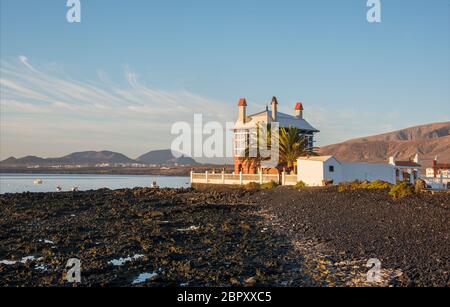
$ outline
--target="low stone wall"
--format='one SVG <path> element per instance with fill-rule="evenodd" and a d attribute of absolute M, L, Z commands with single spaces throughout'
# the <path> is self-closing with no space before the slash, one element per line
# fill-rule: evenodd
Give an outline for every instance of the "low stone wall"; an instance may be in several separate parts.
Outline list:
<path fill-rule="evenodd" d="M 298 176 L 296 175 L 285 175 L 284 178 L 282 185 L 292 186 L 296 185 L 298 182 Z"/>
<path fill-rule="evenodd" d="M 223 185 L 240 186 L 245 185 L 251 183 L 257 183 L 262 184 L 272 182 L 272 181 L 282 185 L 295 185 L 297 182 L 297 175 L 287 175 L 285 172 L 280 175 L 276 174 L 232 174 L 221 172 L 223 173 L 212 173 L 208 172 L 202 173 L 197 173 L 191 172 L 191 184 Z"/>

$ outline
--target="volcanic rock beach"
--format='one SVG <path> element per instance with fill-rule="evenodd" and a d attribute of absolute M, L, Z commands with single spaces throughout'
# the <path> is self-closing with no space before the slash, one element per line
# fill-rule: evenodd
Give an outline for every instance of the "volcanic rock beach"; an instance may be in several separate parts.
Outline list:
<path fill-rule="evenodd" d="M 70 258 L 80 258 L 82 283 L 77 286 L 449 286 L 450 249 L 448 244 L 450 231 L 449 194 L 431 195 L 413 195 L 400 200 L 391 200 L 385 191 L 348 191 L 339 193 L 336 188 L 306 189 L 298 190 L 286 187 L 264 191 L 210 187 L 206 189 L 160 189 L 104 190 L 68 193 L 29 193 L 0 195 L 0 286 L 73 286 L 65 280 L 66 264 Z M 366 278 L 369 268 L 365 266 L 370 258 L 380 259 L 382 280 L 378 283 L 368 283 Z"/>
<path fill-rule="evenodd" d="M 7 195 L 1 196 L 1 241 L 0 260 L 10 261 L 0 265 L 0 285 L 6 286 L 68 285 L 62 278 L 68 258 L 79 258 L 82 262 L 82 286 L 129 286 L 133 285 L 164 286 L 200 286 L 255 285 L 303 285 L 309 281 L 297 278 L 301 263 L 286 239 L 265 230 L 262 218 L 257 215 L 257 208 L 247 201 L 251 193 L 243 191 L 223 192 L 196 192 L 192 190 L 166 190 L 137 189 L 115 191 L 103 190 L 91 192 Z M 35 257 L 27 261 L 23 261 L 26 257 Z"/>
<path fill-rule="evenodd" d="M 379 286 L 450 286 L 449 276 L 450 262 L 450 194 L 425 194 L 413 195 L 397 200 L 390 199 L 385 190 L 361 190 L 338 192 L 336 187 L 330 188 L 308 189 L 297 191 L 289 191 L 286 187 L 258 194 L 256 202 L 261 203 L 261 209 L 274 228 L 291 238 L 298 250 L 304 254 L 310 265 L 304 266 L 315 268 L 313 275 L 328 286 L 374 286 L 367 282 L 367 263 L 369 259 L 378 259 L 382 266 L 382 280 Z"/>

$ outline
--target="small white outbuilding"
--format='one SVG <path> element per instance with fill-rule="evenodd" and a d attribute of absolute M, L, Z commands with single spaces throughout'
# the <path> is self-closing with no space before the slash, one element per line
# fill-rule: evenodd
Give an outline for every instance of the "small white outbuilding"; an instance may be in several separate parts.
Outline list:
<path fill-rule="evenodd" d="M 333 156 L 312 156 L 310 157 L 300 157 L 297 162 L 297 177 L 298 181 L 302 181 L 309 186 L 323 186 L 327 182 L 331 182 L 334 184 L 338 184 L 344 182 L 351 182 L 357 180 L 369 180 L 367 181 L 380 180 L 395 184 L 396 182 L 396 174 L 395 167 L 389 164 L 365 163 L 354 163 L 342 162 L 338 160 Z"/>

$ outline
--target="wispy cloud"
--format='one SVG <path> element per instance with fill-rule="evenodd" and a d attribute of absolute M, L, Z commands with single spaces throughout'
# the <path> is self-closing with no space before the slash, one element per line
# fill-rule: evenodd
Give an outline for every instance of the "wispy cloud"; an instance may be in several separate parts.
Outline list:
<path fill-rule="evenodd" d="M 184 90 L 172 91 L 158 89 L 147 85 L 140 80 L 139 76 L 128 67 L 124 68 L 123 74 L 124 78 L 120 85 L 113 83 L 104 71 L 97 70 L 98 79 L 92 80 L 76 80 L 65 74 L 59 73 L 60 69 L 50 69 L 34 64 L 25 56 L 20 56 L 14 61 L 1 61 L 0 94 L 2 146 L 1 158 L 14 153 L 18 143 L 34 138 L 39 138 L 44 149 L 46 143 L 62 141 L 54 139 L 56 130 L 59 136 L 74 140 L 72 146 L 63 151 L 69 151 L 82 145 L 76 142 L 82 136 L 86 143 L 94 143 L 105 146 L 104 148 L 120 150 L 125 147 L 132 147 L 135 139 L 145 139 L 149 141 L 133 145 L 137 148 L 131 154 L 157 147 L 170 146 L 170 129 L 173 122 L 180 121 L 191 121 L 195 112 L 202 113 L 209 120 L 225 121 L 232 119 L 229 109 L 225 103 Z M 116 142 L 118 134 L 129 139 L 128 144 Z M 41 148 L 32 152 L 42 153 Z"/>
<path fill-rule="evenodd" d="M 79 150 L 98 150 L 107 149 L 120 151 L 133 157 L 152 149 L 169 147 L 172 139 L 170 132 L 172 123 L 179 121 L 193 122 L 193 113 L 203 113 L 205 121 L 214 120 L 223 123 L 234 120 L 233 113 L 236 109 L 226 103 L 184 90 L 172 91 L 160 89 L 146 85 L 137 74 L 126 65 L 123 70 L 122 83 L 116 85 L 103 70 L 94 71 L 96 78 L 92 80 L 78 80 L 65 73 L 62 68 L 53 63 L 49 65 L 36 65 L 25 56 L 20 56 L 12 61 L 1 61 L 0 70 L 0 159 L 13 155 L 18 156 L 29 154 L 52 156 Z M 394 110 L 387 113 L 383 110 L 376 114 L 362 109 L 336 108 L 331 109 L 323 107 L 326 103 L 317 103 L 307 106 L 305 113 L 309 122 L 322 131 L 318 136 L 318 145 L 323 145 L 400 128 L 400 114 Z M 249 101 L 249 108 L 252 112 L 261 110 L 264 106 L 257 102 Z M 293 112 L 292 108 L 284 104 L 279 109 L 287 113 Z"/>
<path fill-rule="evenodd" d="M 26 67 L 30 70 L 34 72 L 36 72 L 36 71 L 33 66 L 28 63 L 28 58 L 25 56 L 21 55 L 20 57 L 19 55 L 19 61 Z"/>

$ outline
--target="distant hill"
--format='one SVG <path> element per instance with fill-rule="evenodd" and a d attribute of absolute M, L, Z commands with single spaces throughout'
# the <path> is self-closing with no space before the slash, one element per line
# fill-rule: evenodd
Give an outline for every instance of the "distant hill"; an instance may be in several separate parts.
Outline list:
<path fill-rule="evenodd" d="M 319 153 L 325 155 L 334 155 L 339 159 L 343 161 L 351 161 L 386 162 L 390 156 L 395 156 L 401 160 L 407 160 L 418 153 L 423 167 L 430 167 L 434 158 L 438 156 L 439 161 L 450 163 L 450 122 L 443 122 L 413 127 L 383 134 L 355 139 L 338 144 L 331 145 L 320 148 Z"/>
<path fill-rule="evenodd" d="M 199 164 L 195 160 L 189 157 L 181 156 L 178 158 L 174 157 L 171 150 L 155 150 L 157 151 L 152 151 L 141 156 L 136 159 L 139 163 L 149 164 L 166 165 L 176 165 L 174 164 L 183 165 L 190 165 L 194 166 Z"/>
<path fill-rule="evenodd" d="M 112 166 L 120 164 L 130 165 L 134 163 L 171 166 L 176 165 L 182 165 L 193 166 L 198 164 L 194 159 L 187 157 L 174 158 L 170 150 L 158 150 L 156 151 L 152 151 L 139 157 L 138 159 L 134 160 L 120 153 L 109 151 L 89 151 L 72 153 L 66 156 L 57 158 L 44 158 L 33 156 L 28 156 L 17 159 L 12 157 L 0 162 L 0 167 L 29 167 L 38 165 L 42 167 L 48 167 L 60 165 L 71 165 L 94 166 L 98 164 L 109 164 Z"/>
<path fill-rule="evenodd" d="M 33 156 L 28 156 L 18 159 L 14 158 L 16 157 L 11 157 L 5 160 L 0 162 L 0 165 L 33 165 L 45 163 L 45 159 L 39 157 Z"/>
<path fill-rule="evenodd" d="M 57 158 L 44 158 L 33 156 L 29 156 L 17 159 L 12 157 L 0 162 L 0 166 L 6 167 L 24 167 L 37 165 L 44 166 L 69 165 L 93 165 L 102 163 L 117 164 L 126 164 L 135 163 L 135 161 L 119 153 L 108 151 L 102 151 L 98 152 L 94 151 L 88 151 L 82 152 L 73 153 L 63 157 Z"/>
<path fill-rule="evenodd" d="M 118 164 L 122 163 L 125 164 L 134 163 L 135 161 L 120 153 L 113 152 L 109 151 L 102 151 L 98 152 L 94 151 L 87 151 L 83 152 L 79 152 L 73 153 L 63 157 L 54 159 L 46 159 L 46 162 L 52 163 L 67 164 L 94 164 L 105 163 Z"/>

